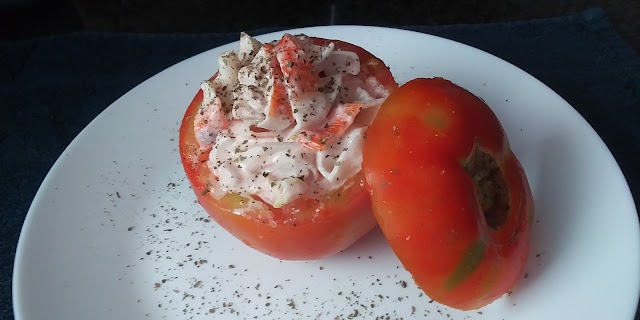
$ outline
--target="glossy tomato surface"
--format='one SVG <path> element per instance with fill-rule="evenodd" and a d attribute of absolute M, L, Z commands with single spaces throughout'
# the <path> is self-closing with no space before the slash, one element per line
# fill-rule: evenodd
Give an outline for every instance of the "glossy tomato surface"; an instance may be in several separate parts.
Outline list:
<path fill-rule="evenodd" d="M 372 229 L 376 223 L 371 211 L 370 198 L 364 186 L 364 178 L 361 172 L 325 198 L 317 200 L 302 197 L 280 208 L 275 208 L 265 204 L 262 209 L 246 210 L 247 199 L 234 194 L 228 194 L 218 200 L 209 189 L 208 182 L 215 178 L 207 164 L 208 152 L 201 152 L 194 133 L 194 116 L 203 100 L 203 92 L 199 90 L 186 111 L 180 127 L 179 148 L 184 169 L 199 202 L 209 215 L 219 224 L 236 237 L 249 246 L 265 254 L 281 259 L 294 260 L 317 259 L 329 256 L 344 250 Z M 358 76 L 364 79 L 373 76 L 388 90 L 394 89 L 398 86 L 388 68 L 382 61 L 360 47 L 340 41 L 315 38 L 311 38 L 315 43 L 321 45 L 333 42 L 338 50 L 349 50 L 359 55 L 362 70 Z"/>
<path fill-rule="evenodd" d="M 443 304 L 460 309 L 476 309 L 493 301 L 511 289 L 522 275 L 529 251 L 531 221 L 533 217 L 533 200 L 524 170 L 509 147 L 508 140 L 496 116 L 483 101 L 464 89 L 443 78 L 414 79 L 393 92 L 385 102 L 367 133 L 364 149 L 363 169 L 370 189 L 374 213 L 386 238 L 404 266 L 412 275 L 417 284 L 433 299 Z"/>

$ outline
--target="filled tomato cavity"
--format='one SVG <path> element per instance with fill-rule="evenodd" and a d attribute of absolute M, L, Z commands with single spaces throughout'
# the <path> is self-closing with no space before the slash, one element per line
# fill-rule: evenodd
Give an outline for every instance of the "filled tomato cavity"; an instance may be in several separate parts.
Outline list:
<path fill-rule="evenodd" d="M 208 157 L 208 165 L 216 179 L 212 184 L 212 195 L 219 198 L 226 193 L 235 193 L 247 198 L 254 197 L 276 209 L 303 198 L 320 199 L 340 188 L 361 170 L 361 148 L 365 131 L 388 94 L 388 90 L 361 60 L 362 49 L 332 41 L 322 41 L 302 35 L 285 34 L 278 42 L 263 44 L 243 32 L 239 50 L 220 54 L 218 74 L 215 78 L 202 83 L 203 100 L 193 119 L 194 132 L 200 148 Z M 370 60 L 365 54 L 364 61 Z"/>
<path fill-rule="evenodd" d="M 509 192 L 502 172 L 494 156 L 484 150 L 476 143 L 465 165 L 465 169 L 473 181 L 478 199 L 488 225 L 491 229 L 498 229 L 505 223 L 510 209 Z"/>

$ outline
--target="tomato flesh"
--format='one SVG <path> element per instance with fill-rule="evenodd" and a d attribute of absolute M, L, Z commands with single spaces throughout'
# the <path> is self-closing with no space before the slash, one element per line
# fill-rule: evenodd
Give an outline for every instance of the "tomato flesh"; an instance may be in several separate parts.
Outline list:
<path fill-rule="evenodd" d="M 208 152 L 201 152 L 193 128 L 194 117 L 204 97 L 201 89 L 195 96 L 186 111 L 180 127 L 179 148 L 183 167 L 199 203 L 204 209 L 218 224 L 247 245 L 263 253 L 280 259 L 295 260 L 318 259 L 332 255 L 344 250 L 372 229 L 377 224 L 371 210 L 370 198 L 365 186 L 363 174 L 359 172 L 341 187 L 322 199 L 300 198 L 280 208 L 275 208 L 266 204 L 259 209 L 252 210 L 244 208 L 248 199 L 235 194 L 229 194 L 217 200 L 209 190 L 208 181 L 215 178 L 207 164 Z M 338 50 L 346 50 L 354 52 L 360 57 L 361 69 L 359 76 L 364 80 L 372 75 L 388 90 L 394 90 L 397 85 L 387 66 L 377 58 L 360 47 L 340 41 L 316 38 L 312 38 L 315 44 L 323 45 L 333 42 Z"/>
<path fill-rule="evenodd" d="M 507 138 L 496 116 L 484 102 L 466 90 L 443 78 L 414 79 L 393 92 L 387 99 L 367 132 L 363 156 L 363 168 L 370 191 L 375 216 L 385 236 L 403 265 L 429 297 L 443 304 L 463 310 L 479 308 L 495 300 L 511 289 L 521 276 L 528 256 L 533 205 L 532 195 L 523 169 L 509 146 Z"/>

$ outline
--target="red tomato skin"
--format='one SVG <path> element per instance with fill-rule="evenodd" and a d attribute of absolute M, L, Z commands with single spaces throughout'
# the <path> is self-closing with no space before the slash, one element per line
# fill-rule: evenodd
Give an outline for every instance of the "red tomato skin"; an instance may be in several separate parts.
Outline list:
<path fill-rule="evenodd" d="M 333 255 L 347 248 L 371 230 L 377 224 L 371 210 L 370 198 L 366 189 L 363 174 L 359 173 L 342 187 L 334 192 L 322 201 L 307 199 L 299 199 L 281 208 L 274 208 L 269 205 L 267 209 L 248 211 L 238 215 L 238 200 L 217 199 L 207 192 L 207 180 L 214 177 L 207 165 L 208 153 L 200 152 L 193 129 L 193 118 L 201 103 L 203 96 L 200 89 L 188 107 L 181 123 L 179 137 L 179 147 L 183 168 L 199 203 L 208 214 L 223 228 L 247 245 L 267 255 L 284 260 L 302 260 L 319 259 Z M 397 85 L 387 66 L 380 60 L 361 48 L 341 41 L 313 38 L 315 44 L 335 43 L 337 49 L 353 51 L 361 58 L 361 77 L 374 76 L 388 90 L 393 91 Z"/>
<path fill-rule="evenodd" d="M 521 276 L 529 253 L 530 226 L 533 215 L 533 200 L 524 170 L 510 149 L 507 138 L 496 116 L 485 103 L 464 89 L 442 78 L 414 79 L 400 87 L 386 100 L 372 125 L 368 130 L 363 153 L 363 168 L 370 192 L 375 216 L 385 236 L 403 265 L 429 297 L 443 304 L 463 310 L 476 309 L 490 303 L 511 289 Z M 509 196 L 509 212 L 506 220 L 497 230 L 489 227 L 480 206 L 474 183 L 463 165 L 473 151 L 474 144 L 493 156 L 504 178 Z"/>

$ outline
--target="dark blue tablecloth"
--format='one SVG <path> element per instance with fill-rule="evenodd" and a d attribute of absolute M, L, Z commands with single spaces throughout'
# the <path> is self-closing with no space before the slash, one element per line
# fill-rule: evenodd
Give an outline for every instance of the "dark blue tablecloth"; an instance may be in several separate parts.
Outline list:
<path fill-rule="evenodd" d="M 177 62 L 206 50 L 237 39 L 238 34 L 123 34 L 75 33 L 28 41 L 0 43 L 0 197 L 2 201 L 0 219 L 0 319 L 12 319 L 11 292 L 11 276 L 16 245 L 23 220 L 35 193 L 48 170 L 63 150 L 89 121 L 116 99 L 142 81 Z M 640 59 L 613 29 L 600 9 L 592 9 L 571 16 L 519 22 L 480 25 L 410 26 L 404 28 L 445 37 L 474 46 L 504 59 L 532 74 L 557 92 L 579 111 L 604 139 L 621 166 L 631 188 L 637 205 L 640 198 Z M 255 34 L 272 30 L 258 30 Z"/>

